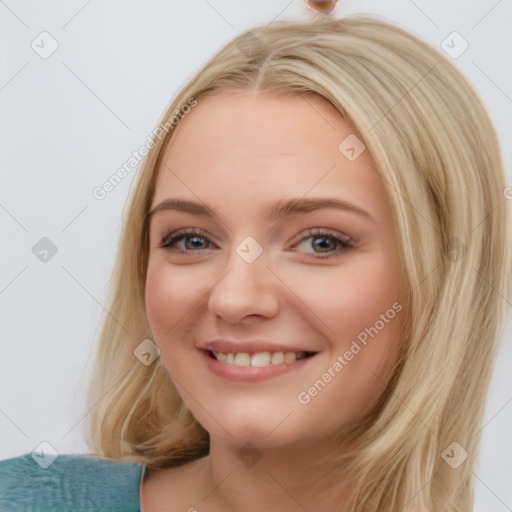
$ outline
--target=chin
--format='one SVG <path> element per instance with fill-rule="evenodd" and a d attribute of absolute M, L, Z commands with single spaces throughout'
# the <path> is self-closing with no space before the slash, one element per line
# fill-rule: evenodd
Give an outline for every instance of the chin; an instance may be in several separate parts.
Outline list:
<path fill-rule="evenodd" d="M 290 443 L 290 438 L 291 434 L 289 430 L 290 425 L 286 428 L 275 429 L 279 423 L 276 419 L 276 415 L 266 417 L 260 416 L 258 417 L 242 415 L 230 416 L 224 415 L 223 420 L 220 425 L 210 417 L 200 424 L 209 432 L 211 437 L 216 437 L 221 438 L 228 443 L 236 445 L 241 447 L 250 444 L 262 448 L 275 448 Z"/>

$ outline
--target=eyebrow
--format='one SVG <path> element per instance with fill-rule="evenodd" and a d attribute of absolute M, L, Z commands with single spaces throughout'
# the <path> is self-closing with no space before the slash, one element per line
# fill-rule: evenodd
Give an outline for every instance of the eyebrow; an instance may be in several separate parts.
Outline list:
<path fill-rule="evenodd" d="M 352 203 L 347 201 L 334 198 L 291 198 L 293 199 L 281 200 L 271 204 L 268 215 L 269 218 L 276 220 L 290 215 L 311 212 L 319 209 L 332 208 L 355 213 L 376 223 L 376 221 L 367 211 Z M 216 216 L 216 213 L 206 205 L 188 200 L 169 198 L 164 200 L 152 208 L 147 214 L 148 218 L 158 211 L 167 210 L 179 211 L 198 215 L 212 217 Z"/>

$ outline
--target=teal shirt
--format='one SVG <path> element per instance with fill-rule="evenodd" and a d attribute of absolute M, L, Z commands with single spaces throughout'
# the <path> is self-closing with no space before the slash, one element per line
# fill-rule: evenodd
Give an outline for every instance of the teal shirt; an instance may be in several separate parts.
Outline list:
<path fill-rule="evenodd" d="M 139 486 L 144 473 L 144 466 L 136 463 L 121 462 L 80 454 L 62 454 L 49 466 L 45 470 L 28 454 L 0 461 L 0 511 L 7 512 L 79 511 L 110 512 L 140 512 Z"/>

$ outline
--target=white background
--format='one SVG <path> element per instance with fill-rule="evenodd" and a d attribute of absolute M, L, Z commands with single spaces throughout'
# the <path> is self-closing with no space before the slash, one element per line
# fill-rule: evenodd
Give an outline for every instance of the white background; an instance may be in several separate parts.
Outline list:
<path fill-rule="evenodd" d="M 86 410 L 84 400 L 93 341 L 98 334 L 106 287 L 120 231 L 120 216 L 134 171 L 102 201 L 93 197 L 92 190 L 106 181 L 144 142 L 177 89 L 224 44 L 246 29 L 278 19 L 303 19 L 306 11 L 301 0 L 275 0 L 99 1 L 7 1 L 0 1 L 0 170 L 0 224 L 2 241 L 0 247 L 0 460 L 30 452 L 42 441 L 47 441 L 61 453 L 85 453 L 89 450 L 82 437 Z M 512 65 L 512 0 L 383 0 L 365 1 L 349 0 L 338 9 L 337 18 L 351 12 L 372 12 L 395 22 L 437 47 L 452 31 L 458 31 L 469 44 L 469 49 L 453 61 L 466 75 L 480 93 L 500 135 L 509 184 L 512 180 Z M 509 317 L 485 412 L 481 461 L 477 474 L 476 512 L 502 512 L 512 510 L 512 414 L 510 377 L 512 325 Z M 31 44 L 45 30 L 59 43 L 56 51 L 45 60 L 31 48 Z M 31 250 L 42 237 L 48 237 L 59 250 L 47 263 L 42 263 Z"/>

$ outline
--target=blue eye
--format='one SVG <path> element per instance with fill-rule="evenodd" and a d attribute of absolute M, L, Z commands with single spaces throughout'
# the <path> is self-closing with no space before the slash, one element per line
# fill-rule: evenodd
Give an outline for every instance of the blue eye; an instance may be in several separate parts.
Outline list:
<path fill-rule="evenodd" d="M 162 240 L 160 247 L 167 249 L 173 252 L 192 256 L 200 253 L 203 249 L 207 249 L 216 246 L 207 238 L 208 234 L 202 230 L 191 228 L 179 230 L 168 235 Z M 304 237 L 292 247 L 296 247 L 310 239 L 313 243 L 308 245 L 313 248 L 317 248 L 321 251 L 312 251 L 316 258 L 327 258 L 334 255 L 338 255 L 355 245 L 352 240 L 348 235 L 337 235 L 328 230 L 317 228 L 307 230 L 308 236 Z M 184 242 L 186 246 L 178 247 L 179 242 Z"/>
<path fill-rule="evenodd" d="M 197 241 L 208 240 L 206 237 L 207 234 L 201 230 L 195 229 L 182 229 L 170 234 L 163 239 L 160 247 L 169 249 L 176 252 L 185 253 L 192 251 L 197 251 L 206 247 L 200 247 L 200 241 L 198 245 Z M 193 241 L 192 248 L 188 247 L 184 249 L 180 248 L 176 248 L 177 243 L 183 240 L 188 240 Z"/>
<path fill-rule="evenodd" d="M 306 241 L 311 239 L 311 243 L 306 245 L 314 248 L 315 247 L 320 248 L 320 252 L 314 252 L 316 258 L 327 258 L 334 255 L 338 255 L 352 247 L 354 244 L 351 238 L 346 235 L 341 235 L 334 234 L 329 230 L 318 228 L 315 229 L 311 229 L 307 230 L 308 236 L 302 238 L 295 246 L 303 243 Z M 331 250 L 329 250 L 329 245 L 331 246 Z"/>

